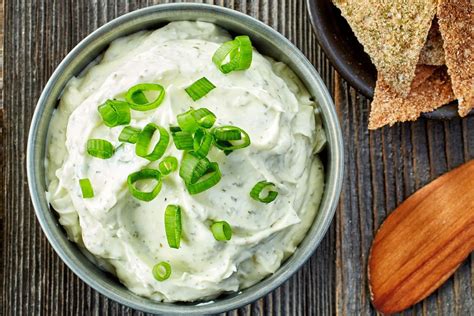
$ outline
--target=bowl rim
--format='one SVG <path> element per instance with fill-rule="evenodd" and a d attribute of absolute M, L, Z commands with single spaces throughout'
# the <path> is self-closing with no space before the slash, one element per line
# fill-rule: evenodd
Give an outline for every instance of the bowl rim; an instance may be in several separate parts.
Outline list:
<path fill-rule="evenodd" d="M 27 173 L 29 190 L 36 216 L 50 244 L 65 264 L 83 281 L 95 290 L 108 298 L 137 310 L 153 313 L 180 314 L 210 314 L 219 313 L 237 308 L 250 303 L 262 297 L 275 289 L 292 276 L 311 256 L 325 235 L 332 221 L 339 198 L 342 186 L 344 153 L 342 133 L 333 103 L 329 93 L 318 73 L 300 50 L 281 34 L 257 19 L 240 12 L 230 9 L 214 5 L 194 3 L 171 3 L 151 6 L 127 13 L 108 22 L 94 31 L 76 45 L 61 62 L 51 76 L 43 90 L 35 108 L 30 127 L 27 145 Z M 225 15 L 227 19 L 240 20 L 240 23 L 251 23 L 260 35 L 279 41 L 284 45 L 295 55 L 318 92 L 320 108 L 325 119 L 324 125 L 327 137 L 331 147 L 331 171 L 333 178 L 328 181 L 330 185 L 326 187 L 321 205 L 326 201 L 327 206 L 324 210 L 324 216 L 319 229 L 309 241 L 305 243 L 314 225 L 310 229 L 296 251 L 287 261 L 298 253 L 298 261 L 292 263 L 280 273 L 285 263 L 273 274 L 260 281 L 255 285 L 230 298 L 218 298 L 211 304 L 183 305 L 155 302 L 150 299 L 124 297 L 116 290 L 116 286 L 109 285 L 106 281 L 97 279 L 87 273 L 87 269 L 80 266 L 69 253 L 69 246 L 62 246 L 59 233 L 53 231 L 59 227 L 57 219 L 51 220 L 52 213 L 49 208 L 44 208 L 40 199 L 41 192 L 39 188 L 39 176 L 35 165 L 37 159 L 45 158 L 36 151 L 35 142 L 40 126 L 41 118 L 45 111 L 47 103 L 59 82 L 61 75 L 71 66 L 71 62 L 83 51 L 100 37 L 117 27 L 125 23 L 141 17 L 167 11 L 180 11 L 178 10 L 201 11 Z"/>
<path fill-rule="evenodd" d="M 330 43 L 329 36 L 324 35 L 328 32 L 321 25 L 315 22 L 320 21 L 318 7 L 316 4 L 318 0 L 306 0 L 306 7 L 312 28 L 321 47 L 333 66 L 349 84 L 366 97 L 372 100 L 374 92 L 374 89 L 368 85 L 365 81 L 358 76 L 354 74 L 351 65 L 344 61 Z"/>

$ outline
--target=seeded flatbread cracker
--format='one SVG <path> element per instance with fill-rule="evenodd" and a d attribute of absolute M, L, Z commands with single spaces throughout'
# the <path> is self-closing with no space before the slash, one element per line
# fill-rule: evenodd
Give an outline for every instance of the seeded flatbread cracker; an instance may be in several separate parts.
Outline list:
<path fill-rule="evenodd" d="M 411 85 L 411 89 L 415 89 L 416 88 L 425 82 L 428 78 L 432 76 L 433 74 L 439 67 L 437 66 L 422 65 L 418 65 L 415 71 L 415 76 L 413 80 Z"/>
<path fill-rule="evenodd" d="M 426 80 L 415 88 L 413 86 L 407 98 L 403 98 L 399 96 L 384 82 L 383 78 L 378 77 L 374 97 L 371 106 L 371 110 L 369 120 L 369 129 L 376 129 L 386 125 L 391 126 L 397 122 L 412 121 L 416 120 L 422 112 L 429 112 L 441 106 L 454 100 L 455 98 L 451 85 L 450 79 L 447 73 L 446 67 L 440 67 Z M 424 71 L 418 75 L 425 75 Z M 413 82 L 417 82 L 416 78 Z"/>
<path fill-rule="evenodd" d="M 421 52 L 418 64 L 431 65 L 436 66 L 440 66 L 445 64 L 443 44 L 443 41 L 439 30 L 439 26 L 436 17 L 432 23 L 431 27 L 429 31 L 427 39 Z"/>
<path fill-rule="evenodd" d="M 440 0 L 439 3 L 437 13 L 440 30 L 443 39 L 446 63 L 453 87 L 454 92 L 459 102 L 459 107 L 458 111 L 460 116 L 466 116 L 474 106 L 474 19 L 473 8 L 474 4 L 469 0 Z"/>
<path fill-rule="evenodd" d="M 341 10 L 342 14 L 349 23 L 354 33 L 363 45 L 365 50 L 370 56 L 377 69 L 379 74 L 383 76 L 385 82 L 397 93 L 402 96 L 406 96 L 409 92 L 410 86 L 415 74 L 415 69 L 436 11 L 437 0 L 413 0 L 409 1 L 403 0 L 384 1 L 376 0 L 333 0 L 334 4 Z"/>

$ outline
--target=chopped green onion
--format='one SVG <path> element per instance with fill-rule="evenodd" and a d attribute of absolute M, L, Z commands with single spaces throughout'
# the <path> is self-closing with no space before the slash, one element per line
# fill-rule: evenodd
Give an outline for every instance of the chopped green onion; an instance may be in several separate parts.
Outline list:
<path fill-rule="evenodd" d="M 185 152 L 181 164 L 179 174 L 184 181 L 189 193 L 192 195 L 205 191 L 218 183 L 222 177 L 217 163 L 211 162 L 206 158 L 199 157 L 195 152 Z"/>
<path fill-rule="evenodd" d="M 179 130 L 181 131 L 175 132 L 173 132 L 172 135 L 175 146 L 178 150 L 192 150 L 193 148 L 193 137 L 191 133 L 183 131 Z"/>
<path fill-rule="evenodd" d="M 195 134 L 194 136 L 193 147 L 194 151 L 198 156 L 202 157 L 206 157 L 208 154 L 211 148 L 213 141 L 213 137 L 210 133 L 203 129 L 198 129 Z"/>
<path fill-rule="evenodd" d="M 208 166 L 206 171 L 197 181 L 185 183 L 188 191 L 191 195 L 197 194 L 207 190 L 214 186 L 219 182 L 221 178 L 221 173 L 218 164 L 212 161 Z"/>
<path fill-rule="evenodd" d="M 169 157 L 165 157 L 159 164 L 159 170 L 163 176 L 165 176 L 177 170 L 178 166 L 178 159 L 172 156 L 167 156 Z"/>
<path fill-rule="evenodd" d="M 137 140 L 136 145 L 135 151 L 138 156 L 145 158 L 151 161 L 155 161 L 161 158 L 165 152 L 168 146 L 169 140 L 169 133 L 164 128 L 157 125 L 153 123 L 148 123 L 145 127 L 140 133 Z M 153 136 L 156 130 L 158 130 L 160 134 L 160 138 L 158 142 L 155 146 L 151 153 L 148 153 L 148 149 L 151 142 Z"/>
<path fill-rule="evenodd" d="M 148 103 L 148 100 L 143 92 L 144 91 L 136 91 L 136 92 L 132 94 L 133 103 L 138 104 L 144 104 Z"/>
<path fill-rule="evenodd" d="M 232 63 L 231 62 L 236 56 L 237 51 L 238 53 L 238 44 L 236 41 L 232 40 L 224 43 L 220 46 L 214 54 L 212 58 L 213 63 L 219 68 L 219 70 L 225 74 L 233 70 L 228 67 L 228 65 Z M 230 53 L 231 55 L 230 62 L 225 64 L 223 64 L 225 60 Z"/>
<path fill-rule="evenodd" d="M 165 94 L 165 90 L 162 85 L 151 83 L 141 83 L 143 84 L 138 84 L 130 88 L 127 92 L 125 97 L 131 109 L 138 111 L 146 111 L 154 109 L 161 105 L 163 101 Z M 145 95 L 145 91 L 155 91 L 159 93 L 155 100 L 150 102 Z"/>
<path fill-rule="evenodd" d="M 183 130 L 178 126 L 170 126 L 169 129 L 170 127 L 170 132 L 173 133 L 179 132 Z"/>
<path fill-rule="evenodd" d="M 143 169 L 139 171 L 134 173 L 133 173 L 128 176 L 127 182 L 129 190 L 134 197 L 140 200 L 145 201 L 150 201 L 154 199 L 158 195 L 161 190 L 162 185 L 161 174 L 158 170 L 152 169 Z M 151 191 L 147 192 L 141 191 L 137 189 L 134 183 L 140 180 L 145 180 L 148 179 L 153 179 L 157 181 L 156 185 Z"/>
<path fill-rule="evenodd" d="M 222 140 L 215 140 L 216 144 L 218 144 L 223 148 L 227 148 L 232 146 L 232 143 L 230 141 Z M 226 156 L 230 155 L 233 151 L 234 150 L 223 150 L 223 151 Z"/>
<path fill-rule="evenodd" d="M 252 45 L 251 41 L 249 37 L 245 35 L 240 35 L 242 36 L 237 36 L 234 40 L 238 42 L 239 48 L 239 52 L 240 53 L 235 56 L 234 55 L 234 60 L 238 59 L 238 66 L 233 70 L 244 70 L 249 68 L 252 62 Z"/>
<path fill-rule="evenodd" d="M 105 125 L 109 127 L 116 127 L 114 126 L 129 124 L 131 120 L 130 108 L 127 102 L 115 100 L 105 100 L 107 101 L 98 107 L 98 111 L 100 114 Z"/>
<path fill-rule="evenodd" d="M 152 270 L 152 273 L 154 277 L 157 281 L 164 281 L 170 277 L 171 273 L 171 266 L 168 262 L 164 262 L 164 261 L 155 265 Z"/>
<path fill-rule="evenodd" d="M 112 157 L 114 153 L 114 149 L 113 145 L 109 142 L 105 140 L 101 139 L 89 139 L 87 142 L 87 150 L 88 154 L 94 157 L 103 159 L 107 159 Z"/>
<path fill-rule="evenodd" d="M 186 112 L 182 113 L 177 116 L 178 123 L 181 129 L 188 132 L 193 133 L 200 128 L 210 128 L 215 124 L 216 116 L 212 112 L 205 108 L 201 108 L 196 110 L 191 109 Z"/>
<path fill-rule="evenodd" d="M 227 42 L 221 45 L 218 49 L 214 54 L 212 58 L 213 63 L 218 67 L 220 71 L 226 74 L 232 71 L 239 70 L 244 70 L 249 68 L 251 64 L 252 60 L 252 45 L 249 37 L 244 35 L 238 36 L 232 41 Z M 223 64 L 226 59 L 228 55 L 230 55 L 230 59 L 228 63 Z"/>
<path fill-rule="evenodd" d="M 216 87 L 216 86 L 211 83 L 206 77 L 202 77 L 191 85 L 185 89 L 185 90 L 189 96 L 194 100 L 192 101 L 196 101 L 203 97 Z"/>
<path fill-rule="evenodd" d="M 243 130 L 237 127 L 233 126 L 222 126 L 213 129 L 213 135 L 215 139 L 215 145 L 220 149 L 226 151 L 232 151 L 238 149 L 244 148 L 250 145 L 250 139 L 248 134 Z M 239 141 L 239 143 L 232 143 L 232 141 Z M 241 134 L 238 137 L 237 134 Z"/>
<path fill-rule="evenodd" d="M 187 111 L 178 115 L 177 116 L 178 125 L 179 125 L 182 130 L 188 132 L 192 133 L 199 128 L 199 126 L 193 116 L 194 109 L 191 109 Z"/>
<path fill-rule="evenodd" d="M 216 120 L 216 117 L 214 113 L 213 113 L 209 110 L 205 108 L 201 108 L 194 110 L 193 115 L 193 116 L 199 126 L 203 128 L 211 128 L 214 124 Z"/>
<path fill-rule="evenodd" d="M 180 247 L 181 234 L 182 230 L 181 217 L 181 211 L 180 206 L 174 205 L 168 205 L 165 210 L 165 229 L 168 243 L 169 247 L 177 249 Z"/>
<path fill-rule="evenodd" d="M 94 197 L 94 193 L 90 180 L 87 178 L 82 178 L 84 179 L 80 179 L 79 182 L 83 198 L 92 198 Z"/>
<path fill-rule="evenodd" d="M 231 239 L 232 235 L 232 230 L 230 225 L 225 221 L 217 221 L 219 222 L 214 222 L 211 226 L 211 230 L 213 235 L 216 240 L 221 241 L 227 241 Z"/>
<path fill-rule="evenodd" d="M 136 143 L 138 139 L 138 135 L 139 135 L 141 131 L 139 128 L 135 128 L 131 126 L 127 126 L 123 128 L 118 138 L 119 141 L 134 144 Z"/>
<path fill-rule="evenodd" d="M 185 152 L 182 159 L 179 172 L 180 177 L 184 180 L 185 183 L 193 183 L 197 181 L 201 177 L 205 174 L 209 167 L 210 161 L 206 158 L 202 158 L 197 155 L 193 152 Z"/>
<path fill-rule="evenodd" d="M 275 200 L 278 195 L 278 191 L 268 191 L 268 193 L 266 197 L 261 197 L 261 194 L 264 189 L 274 187 L 276 186 L 273 183 L 265 181 L 260 181 L 253 187 L 250 193 L 250 196 L 255 200 L 265 203 L 269 203 Z"/>
<path fill-rule="evenodd" d="M 222 126 L 224 127 L 219 127 L 214 129 L 213 132 L 215 138 L 219 140 L 228 140 L 226 141 L 235 140 L 241 140 L 242 138 L 242 134 L 241 129 L 233 126 Z"/>

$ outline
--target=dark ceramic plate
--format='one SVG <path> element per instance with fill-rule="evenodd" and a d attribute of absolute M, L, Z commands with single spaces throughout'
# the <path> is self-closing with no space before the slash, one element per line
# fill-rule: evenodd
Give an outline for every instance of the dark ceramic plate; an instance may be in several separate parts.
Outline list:
<path fill-rule="evenodd" d="M 306 0 L 309 14 L 312 25 L 319 43 L 333 65 L 345 80 L 365 96 L 372 98 L 373 96 L 376 79 L 376 70 L 369 57 L 364 51 L 362 46 L 358 41 L 347 22 L 341 15 L 340 11 L 332 4 L 331 0 Z M 429 113 L 423 113 L 422 116 L 432 119 L 449 119 L 458 117 L 457 108 L 457 102 L 455 101 Z M 469 113 L 474 115 L 474 110 Z"/>

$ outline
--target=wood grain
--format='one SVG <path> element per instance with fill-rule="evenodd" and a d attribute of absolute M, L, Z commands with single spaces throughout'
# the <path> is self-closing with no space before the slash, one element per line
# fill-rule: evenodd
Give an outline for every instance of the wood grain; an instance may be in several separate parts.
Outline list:
<path fill-rule="evenodd" d="M 387 314 L 391 314 L 404 310 L 425 298 L 445 282 L 474 249 L 474 185 L 474 159 L 438 178 L 422 188 L 412 195 L 396 208 L 385 220 L 376 234 L 370 251 L 368 263 L 368 277 L 372 303 L 380 311 Z"/>
<path fill-rule="evenodd" d="M 375 313 L 369 302 L 366 274 L 367 256 L 374 233 L 387 214 L 414 191 L 443 173 L 474 157 L 474 117 L 445 122 L 423 120 L 371 132 L 367 130 L 368 102 L 336 74 L 321 51 L 312 32 L 302 0 L 267 0 L 249 1 L 230 0 L 226 1 L 205 1 L 236 9 L 262 20 L 283 34 L 299 47 L 318 70 L 334 96 L 345 139 L 345 160 L 346 172 L 343 192 L 334 222 L 317 251 L 298 273 L 278 289 L 261 300 L 229 314 L 235 315 L 371 315 Z M 4 216 L 2 220 L 2 280 L 1 315 L 143 315 L 108 299 L 89 288 L 68 269 L 50 247 L 35 218 L 28 194 L 25 163 L 25 154 L 27 133 L 35 104 L 47 80 L 61 60 L 79 41 L 96 28 L 117 16 L 142 7 L 167 1 L 83 0 L 5 0 L 5 29 L 4 160 L 2 179 L 2 197 Z M 440 290 L 410 310 L 407 314 L 426 315 L 468 315 L 473 313 L 474 261 L 472 255 Z"/>
<path fill-rule="evenodd" d="M 4 5 L 3 0 L 0 0 L 0 53 L 0 96 L 1 94 L 0 103 L 0 167 L 3 171 L 5 166 L 4 153 L 4 142 L 3 119 L 3 114 L 4 110 L 3 103 L 4 98 L 3 89 L 3 70 L 4 34 Z M 5 207 L 3 189 L 2 191 L 2 195 L 0 198 L 0 232 L 4 232 L 4 219 Z M 0 250 L 0 257 L 4 258 L 4 240 L 1 235 L 0 238 L 1 243 Z M 0 275 L 4 276 L 4 264 L 1 265 Z M 4 306 L 3 294 L 0 298 L 0 306 Z M 0 284 L 0 289 L 3 289 L 3 281 L 1 286 Z M 4 186 L 3 180 L 1 185 Z"/>

